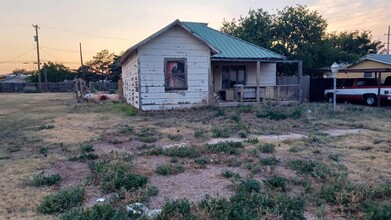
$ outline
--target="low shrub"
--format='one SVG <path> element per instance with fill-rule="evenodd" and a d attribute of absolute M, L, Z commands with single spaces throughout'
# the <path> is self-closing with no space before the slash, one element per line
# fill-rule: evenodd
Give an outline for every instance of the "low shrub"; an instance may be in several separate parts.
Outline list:
<path fill-rule="evenodd" d="M 39 153 L 45 156 L 46 157 L 48 153 L 48 149 L 46 147 L 42 147 L 39 149 Z"/>
<path fill-rule="evenodd" d="M 222 173 L 222 176 L 226 178 L 231 178 L 240 179 L 240 175 L 239 174 L 234 172 L 230 170 L 226 170 L 228 169 L 224 170 Z"/>
<path fill-rule="evenodd" d="M 275 151 L 275 145 L 270 143 L 265 143 L 261 144 L 258 148 L 259 149 L 261 153 L 274 153 Z"/>
<path fill-rule="evenodd" d="M 205 166 L 209 163 L 209 159 L 206 157 L 199 157 L 201 158 L 197 158 L 194 160 L 196 164 L 200 165 L 201 166 Z"/>
<path fill-rule="evenodd" d="M 63 179 L 62 178 L 59 174 L 55 174 L 45 175 L 42 171 L 41 173 L 33 177 L 32 184 L 32 185 L 37 187 L 42 186 L 50 186 L 56 184 Z"/>
<path fill-rule="evenodd" d="M 183 166 L 179 165 L 176 165 L 169 164 L 165 165 L 161 165 L 157 166 L 155 172 L 161 175 L 171 175 L 181 173 L 185 171 L 185 168 Z"/>
<path fill-rule="evenodd" d="M 90 167 L 93 172 L 92 178 L 101 183 L 102 189 L 108 192 L 115 192 L 123 187 L 127 190 L 136 190 L 145 186 L 148 180 L 147 177 L 133 173 L 132 168 L 128 165 L 122 162 L 111 163 L 107 162 L 96 162 L 90 164 Z"/>
<path fill-rule="evenodd" d="M 296 153 L 300 151 L 301 149 L 299 147 L 295 146 L 291 146 L 289 149 L 289 152 Z"/>
<path fill-rule="evenodd" d="M 206 199 L 202 200 L 199 204 L 199 208 L 205 210 L 208 214 L 208 219 L 215 219 L 213 220 L 222 219 L 220 220 L 227 219 L 231 219 L 230 217 L 232 210 L 231 203 L 224 198 L 216 199 L 212 198 L 214 199 Z"/>
<path fill-rule="evenodd" d="M 292 107 L 274 106 L 270 104 L 265 104 L 267 105 L 263 105 L 256 113 L 257 118 L 267 118 L 273 120 L 283 120 L 289 118 L 296 119 L 300 118 L 303 114 L 303 112 L 304 112 L 302 108 L 298 106 Z"/>
<path fill-rule="evenodd" d="M 121 127 L 119 132 L 124 135 L 130 135 L 134 133 L 134 127 L 128 125 L 124 125 L 123 127 L 122 125 L 122 129 Z"/>
<path fill-rule="evenodd" d="M 196 146 L 193 146 L 189 147 L 175 147 L 164 149 L 162 149 L 162 154 L 166 156 L 185 158 L 183 157 L 194 158 L 198 157 L 201 155 L 200 148 L 199 150 Z"/>
<path fill-rule="evenodd" d="M 253 139 L 248 139 L 244 140 L 244 142 L 252 144 L 256 144 L 260 142 L 259 141 L 257 138 L 251 138 Z"/>
<path fill-rule="evenodd" d="M 207 144 L 206 147 L 206 151 L 210 153 L 219 153 L 232 154 L 236 155 L 239 154 L 239 149 L 244 147 L 242 143 L 240 142 L 235 142 L 230 141 L 226 142 L 221 142 L 214 144 Z"/>
<path fill-rule="evenodd" d="M 265 182 L 268 187 L 275 189 L 279 189 L 283 191 L 286 191 L 286 185 L 287 179 L 283 177 L 277 176 L 273 176 L 269 178 L 268 177 Z"/>
<path fill-rule="evenodd" d="M 290 168 L 302 174 L 306 175 L 310 175 L 317 178 L 323 179 L 330 178 L 334 178 L 339 176 L 340 175 L 328 167 L 326 165 L 316 161 L 308 160 L 292 160 L 287 163 Z"/>
<path fill-rule="evenodd" d="M 126 219 L 126 214 L 125 212 L 121 210 L 119 211 L 115 210 L 112 206 L 108 205 L 93 205 L 92 210 L 90 209 L 75 208 L 60 216 L 60 220 L 99 220 L 97 219 L 104 220 L 121 220 Z"/>
<path fill-rule="evenodd" d="M 207 133 L 208 133 L 206 130 L 198 129 L 194 131 L 194 137 L 198 139 L 202 139 L 207 137 Z"/>
<path fill-rule="evenodd" d="M 83 188 L 75 187 L 74 188 L 70 188 L 62 190 L 55 194 L 49 195 L 43 198 L 43 201 L 38 205 L 37 210 L 37 211 L 41 213 L 48 214 L 54 213 L 63 212 L 77 206 L 81 205 L 83 201 L 85 192 Z"/>
<path fill-rule="evenodd" d="M 51 124 L 47 125 L 42 125 L 38 127 L 38 130 L 41 130 L 52 129 L 56 126 L 54 125 L 49 125 Z"/>
<path fill-rule="evenodd" d="M 74 161 L 83 161 L 94 160 L 99 158 L 99 156 L 94 153 L 95 150 L 93 146 L 88 144 L 87 145 L 83 145 L 79 147 L 79 153 L 74 155 L 70 157 L 69 156 L 69 160 Z"/>
<path fill-rule="evenodd" d="M 230 130 L 226 128 L 219 128 L 215 127 L 213 128 L 212 129 L 212 136 L 215 138 L 229 138 L 230 136 Z"/>
<path fill-rule="evenodd" d="M 235 114 L 231 116 L 231 120 L 237 123 L 239 123 L 241 120 L 240 114 Z"/>
<path fill-rule="evenodd" d="M 341 156 L 340 154 L 331 154 L 327 156 L 329 157 L 328 158 L 331 160 L 338 162 L 340 160 Z"/>
<path fill-rule="evenodd" d="M 163 220 L 180 219 L 195 219 L 195 218 L 191 212 L 191 203 L 186 199 L 180 199 L 178 200 L 170 201 L 166 201 L 162 209 L 162 211 L 160 215 L 155 219 L 159 220 Z"/>
<path fill-rule="evenodd" d="M 200 202 L 199 207 L 200 209 L 205 211 L 207 216 L 206 219 L 262 219 L 266 217 L 269 219 L 304 219 L 305 202 L 304 197 L 300 196 L 296 197 L 290 197 L 285 193 L 273 192 L 266 190 L 261 190 L 261 185 L 258 181 L 250 179 L 240 181 L 236 188 L 236 192 L 234 196 L 231 197 L 229 201 L 225 199 L 205 199 Z"/>
<path fill-rule="evenodd" d="M 140 131 L 136 133 L 137 139 L 138 140 L 145 143 L 152 143 L 157 141 L 157 137 L 154 136 L 158 135 L 158 133 L 155 128 L 147 127 L 142 127 Z"/>
<path fill-rule="evenodd" d="M 269 156 L 271 157 L 260 158 L 259 162 L 260 162 L 261 165 L 266 166 L 274 166 L 278 164 L 279 164 L 280 160 L 278 159 L 274 156 Z"/>
<path fill-rule="evenodd" d="M 247 138 L 248 137 L 248 133 L 246 132 L 241 131 L 240 133 L 239 131 L 239 137 L 242 138 Z"/>
<path fill-rule="evenodd" d="M 182 135 L 178 134 L 172 135 L 174 134 L 169 134 L 167 135 L 168 139 L 169 139 L 173 141 L 179 141 L 184 137 Z"/>

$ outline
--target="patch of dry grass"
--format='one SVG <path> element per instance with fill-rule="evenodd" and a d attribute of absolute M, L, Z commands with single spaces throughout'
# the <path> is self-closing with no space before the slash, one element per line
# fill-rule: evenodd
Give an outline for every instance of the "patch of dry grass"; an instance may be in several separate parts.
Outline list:
<path fill-rule="evenodd" d="M 162 205 L 165 197 L 179 198 L 200 195 L 199 189 L 205 189 L 210 195 L 230 197 L 233 193 L 232 183 L 220 176 L 221 171 L 231 166 L 241 172 L 242 178 L 249 177 L 262 181 L 272 176 L 278 175 L 290 182 L 288 194 L 301 194 L 312 196 L 319 184 L 316 180 L 299 176 L 286 165 L 291 160 L 313 160 L 336 169 L 346 169 L 350 180 L 361 183 L 374 185 L 391 179 L 391 151 L 389 135 L 391 131 L 391 111 L 361 106 L 339 105 L 336 114 L 328 104 L 306 104 L 291 107 L 272 105 L 275 109 L 284 108 L 283 112 L 289 112 L 291 108 L 300 113 L 298 118 L 289 118 L 282 120 L 256 117 L 256 113 L 266 106 L 229 108 L 221 110 L 210 107 L 173 111 L 142 113 L 131 116 L 118 110 L 127 107 L 109 103 L 103 104 L 76 103 L 71 94 L 0 94 L 0 170 L 2 174 L 0 178 L 0 218 L 53 218 L 37 214 L 36 208 L 42 198 L 63 188 L 84 184 L 87 190 L 86 206 L 91 207 L 97 197 L 102 196 L 102 192 L 94 188 L 86 179 L 91 173 L 87 162 L 73 161 L 67 160 L 71 153 L 85 143 L 93 145 L 99 157 L 108 160 L 117 160 L 110 154 L 126 154 L 136 173 L 146 175 L 150 180 L 149 185 L 164 183 L 159 185 L 161 193 L 150 202 L 153 207 L 158 208 Z M 308 139 L 278 141 L 269 141 L 275 145 L 273 154 L 261 153 L 256 147 L 264 143 L 243 143 L 244 146 L 237 155 L 219 154 L 203 151 L 209 162 L 201 167 L 196 163 L 194 158 L 172 158 L 166 155 L 150 156 L 148 152 L 158 147 L 179 143 L 202 146 L 211 139 L 215 128 L 226 128 L 231 138 L 239 138 L 242 131 L 250 136 L 297 133 L 311 135 Z M 49 173 L 58 173 L 64 178 L 58 186 L 35 188 L 25 183 L 41 171 Z M 311 199 L 305 216 L 315 216 L 320 209 L 324 218 L 345 218 L 344 214 L 336 211 L 335 207 L 318 207 Z M 185 167 L 185 172 L 174 176 L 163 177 L 154 173 L 154 168 L 160 165 L 174 162 Z M 370 132 L 337 137 L 320 136 L 323 130 L 356 128 L 366 129 Z M 276 166 L 261 166 L 259 158 L 274 156 L 280 161 Z M 146 139 L 156 138 L 156 142 L 146 144 L 140 140 L 140 135 Z M 129 196 L 136 192 L 120 192 L 125 194 L 126 201 L 134 201 Z M 125 134 L 118 131 L 125 127 L 131 127 L 132 131 Z M 43 147 L 47 149 L 47 157 L 38 152 Z M 156 134 L 149 134 L 145 128 L 153 128 Z M 225 183 L 216 190 L 212 187 L 216 184 Z M 38 129 L 46 125 L 54 125 L 49 129 Z M 194 202 L 198 202 L 203 196 L 197 196 Z M 337 160 L 329 155 L 339 155 Z M 143 149 L 143 145 L 151 146 Z M 117 205 L 124 206 L 120 201 Z M 213 184 L 200 186 L 209 183 Z"/>

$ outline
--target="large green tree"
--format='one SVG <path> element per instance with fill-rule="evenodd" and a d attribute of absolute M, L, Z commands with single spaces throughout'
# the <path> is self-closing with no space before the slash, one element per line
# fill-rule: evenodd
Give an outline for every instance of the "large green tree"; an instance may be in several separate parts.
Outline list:
<path fill-rule="evenodd" d="M 347 63 L 351 63 L 369 52 L 378 53 L 384 48 L 384 44 L 379 41 L 373 41 L 372 36 L 370 31 L 358 31 L 326 34 L 327 22 L 317 11 L 310 11 L 307 6 L 297 5 L 286 7 L 282 10 L 277 10 L 276 14 L 269 14 L 261 9 L 255 10 L 250 10 L 248 16 L 242 17 L 237 20 L 234 19 L 230 22 L 224 21 L 221 30 L 226 33 L 243 39 L 257 45 L 271 49 L 281 54 L 285 55 L 288 59 L 303 60 L 303 70 L 305 74 L 316 76 L 322 74 L 319 70 L 325 67 L 329 67 L 333 62 Z M 279 65 L 279 70 L 281 74 L 289 74 L 293 73 L 295 68 L 288 67 L 282 68 L 283 65 Z"/>
<path fill-rule="evenodd" d="M 65 80 L 72 80 L 76 76 L 74 72 L 73 72 L 67 67 L 63 64 L 59 63 L 48 62 L 48 63 L 44 65 L 41 69 L 40 73 L 41 77 L 41 81 L 44 82 L 45 76 L 44 76 L 46 71 L 48 81 L 51 82 L 61 82 Z M 38 75 L 34 74 L 35 75 L 30 76 L 28 80 L 32 82 L 38 82 Z"/>
<path fill-rule="evenodd" d="M 240 17 L 239 20 L 233 19 L 229 22 L 224 20 L 221 30 L 226 33 L 231 35 L 242 39 L 260 46 L 270 48 L 274 39 L 273 26 L 273 17 L 267 12 L 262 9 L 255 10 L 251 8 L 248 13 L 248 16 L 244 17 Z"/>
<path fill-rule="evenodd" d="M 88 71 L 93 72 L 99 75 L 103 75 L 107 76 L 111 74 L 111 70 L 110 66 L 113 64 L 115 56 L 114 53 L 111 53 L 106 49 L 99 52 L 94 56 L 92 57 L 94 58 L 86 63 L 88 67 Z"/>

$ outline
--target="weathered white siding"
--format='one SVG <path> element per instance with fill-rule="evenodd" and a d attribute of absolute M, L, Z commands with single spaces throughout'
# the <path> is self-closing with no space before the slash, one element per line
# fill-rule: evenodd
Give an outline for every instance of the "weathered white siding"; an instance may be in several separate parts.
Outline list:
<path fill-rule="evenodd" d="M 132 105 L 137 108 L 140 108 L 139 101 L 139 88 L 140 90 L 139 83 L 139 60 L 138 56 L 136 52 L 134 52 L 129 58 L 126 63 L 122 65 L 122 72 L 123 86 L 124 96 L 126 100 L 126 102 Z"/>
<path fill-rule="evenodd" d="M 262 86 L 272 86 L 276 85 L 276 63 L 261 63 L 260 66 L 260 80 L 259 85 Z M 248 67 L 247 84 L 248 85 L 256 85 L 256 62 L 252 64 L 247 66 Z"/>
<path fill-rule="evenodd" d="M 209 94 L 208 91 L 208 74 L 210 62 L 210 49 L 205 45 L 180 27 L 175 26 L 155 39 L 142 46 L 138 49 L 140 77 L 140 98 L 142 110 L 155 110 L 179 108 L 186 108 L 208 103 Z M 187 70 L 188 90 L 165 91 L 164 83 L 164 58 L 187 58 Z"/>
<path fill-rule="evenodd" d="M 245 66 L 246 72 L 246 85 L 252 86 L 256 86 L 256 74 L 257 72 L 256 67 L 256 63 L 250 63 L 230 62 L 216 62 L 212 64 L 213 66 L 213 88 L 215 93 L 221 90 L 222 84 L 222 66 Z M 260 81 L 259 86 L 271 86 L 276 85 L 276 63 L 260 63 Z"/>

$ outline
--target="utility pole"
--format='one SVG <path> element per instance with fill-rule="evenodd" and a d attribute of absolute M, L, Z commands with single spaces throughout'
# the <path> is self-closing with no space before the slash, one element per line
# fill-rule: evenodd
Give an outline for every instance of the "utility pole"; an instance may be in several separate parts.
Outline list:
<path fill-rule="evenodd" d="M 83 63 L 82 50 L 81 42 L 79 42 L 80 52 L 81 66 L 83 69 Z"/>
<path fill-rule="evenodd" d="M 388 34 L 386 34 L 387 36 L 387 54 L 390 54 L 390 25 L 388 25 Z"/>
<path fill-rule="evenodd" d="M 390 48 L 389 50 L 390 40 L 390 34 L 391 36 L 390 29 L 390 24 L 388 27 L 388 33 L 383 35 L 387 35 L 387 54 L 390 54 Z"/>
<path fill-rule="evenodd" d="M 41 91 L 41 83 L 40 66 L 40 60 L 39 47 L 39 43 L 38 32 L 39 26 L 37 25 L 32 25 L 35 29 L 36 35 L 34 37 L 35 42 L 36 40 L 37 52 L 37 56 L 38 72 L 38 79 L 39 87 L 39 91 Z"/>

